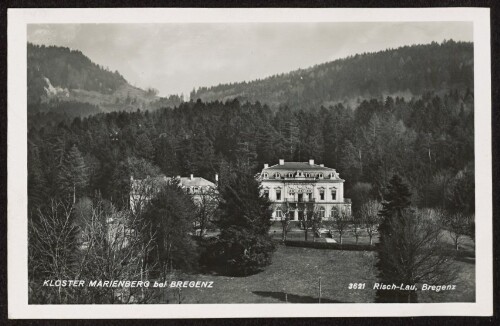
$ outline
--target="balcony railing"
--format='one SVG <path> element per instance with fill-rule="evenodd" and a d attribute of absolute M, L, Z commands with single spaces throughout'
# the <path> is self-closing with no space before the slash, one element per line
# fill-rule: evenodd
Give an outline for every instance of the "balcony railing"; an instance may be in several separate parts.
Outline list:
<path fill-rule="evenodd" d="M 314 198 L 285 198 L 284 202 L 285 201 L 291 203 L 312 203 L 316 202 L 316 199 Z"/>

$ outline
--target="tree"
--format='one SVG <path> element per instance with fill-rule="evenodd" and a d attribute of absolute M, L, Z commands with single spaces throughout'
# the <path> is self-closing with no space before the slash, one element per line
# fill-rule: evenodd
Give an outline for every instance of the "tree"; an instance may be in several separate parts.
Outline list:
<path fill-rule="evenodd" d="M 116 211 L 111 203 L 99 197 L 92 201 L 88 198 L 80 199 L 76 205 L 59 200 L 53 200 L 45 210 L 38 210 L 37 219 L 29 219 L 29 303 L 89 304 L 104 303 L 146 303 L 152 300 L 151 292 L 144 292 L 141 288 L 85 287 L 59 286 L 43 286 L 44 280 L 111 280 L 115 281 L 148 280 L 148 275 L 153 267 L 144 260 L 146 253 L 151 250 L 152 238 L 148 229 L 140 229 L 146 223 L 138 223 L 141 216 L 132 214 L 128 211 Z"/>
<path fill-rule="evenodd" d="M 307 241 L 307 237 L 308 229 L 310 228 L 312 232 L 313 238 L 313 242 L 314 242 L 321 224 L 322 218 L 320 211 L 317 206 L 316 206 L 312 203 L 307 203 L 305 204 L 306 210 L 305 208 L 306 211 L 304 215 L 305 235 L 305 241 Z"/>
<path fill-rule="evenodd" d="M 202 238 L 207 230 L 213 223 L 215 219 L 219 203 L 219 195 L 218 190 L 210 187 L 205 188 L 201 187 L 203 188 L 196 194 L 196 199 L 195 203 L 197 208 L 196 211 L 195 225 L 196 231 L 200 238 Z"/>
<path fill-rule="evenodd" d="M 456 279 L 457 273 L 456 269 L 452 266 L 453 260 L 442 245 L 441 232 L 439 218 L 435 212 L 429 209 L 421 209 L 405 208 L 385 221 L 386 227 L 390 232 L 390 236 L 384 235 L 384 244 L 378 247 L 378 252 L 383 258 L 384 269 L 380 276 L 383 283 L 392 284 L 414 285 L 419 283 L 438 284 L 450 284 Z M 417 291 L 396 289 L 397 290 L 377 290 L 377 302 L 383 302 L 414 303 L 419 301 Z"/>
<path fill-rule="evenodd" d="M 455 250 L 459 251 L 459 247 L 460 239 L 465 235 L 470 234 L 470 217 L 461 212 L 452 213 L 441 211 L 439 211 L 439 215 L 443 226 L 447 231 L 454 244 Z"/>
<path fill-rule="evenodd" d="M 394 174 L 387 186 L 387 190 L 382 203 L 382 208 L 378 213 L 381 218 L 381 222 L 379 226 L 379 243 L 377 244 L 378 258 L 377 266 L 380 273 L 379 275 L 382 282 L 396 282 L 392 279 L 393 267 L 391 263 L 392 254 L 387 251 L 385 241 L 391 241 L 391 239 L 398 236 L 395 232 L 399 231 L 391 229 L 392 219 L 402 219 L 403 211 L 409 207 L 411 203 L 410 199 L 411 195 L 408 186 L 404 183 L 399 175 Z M 397 292 L 377 291 L 377 300 L 384 302 L 400 302 L 401 297 L 405 295 Z"/>
<path fill-rule="evenodd" d="M 285 243 L 287 239 L 287 234 L 290 227 L 292 218 L 289 216 L 294 213 L 293 212 L 290 207 L 290 203 L 289 202 L 285 202 L 280 205 L 281 212 L 280 221 L 282 228 L 282 242 Z"/>
<path fill-rule="evenodd" d="M 83 192 L 88 182 L 88 176 L 87 169 L 83 157 L 75 144 L 73 145 L 69 152 L 64 157 L 63 162 L 60 167 L 58 178 L 58 184 L 63 196 L 67 196 L 68 193 L 72 195 L 73 204 L 76 202 L 77 194 Z"/>
<path fill-rule="evenodd" d="M 358 244 L 359 236 L 361 235 L 362 229 L 362 225 L 363 227 L 362 221 L 359 217 L 355 216 L 354 216 L 352 220 L 352 226 L 351 228 L 356 240 L 356 244 Z"/>
<path fill-rule="evenodd" d="M 350 221 L 349 217 L 344 210 L 340 209 L 336 209 L 331 211 L 335 212 L 334 213 L 334 216 L 332 216 L 334 223 L 336 229 L 339 234 L 339 242 L 342 246 L 343 240 L 343 236 L 347 230 L 347 229 L 349 225 Z"/>
<path fill-rule="evenodd" d="M 197 250 L 195 242 L 190 236 L 195 222 L 195 214 L 191 213 L 197 210 L 192 200 L 175 182 L 169 182 L 159 187 L 159 190 L 149 202 L 146 207 L 142 221 L 146 223 L 146 227 L 140 227 L 149 229 L 151 238 L 153 239 L 153 247 L 146 257 L 147 262 L 158 266 L 157 271 L 161 277 L 165 277 L 169 271 L 176 269 L 192 270 L 196 266 L 197 260 Z"/>
<path fill-rule="evenodd" d="M 410 208 L 410 198 L 411 194 L 407 186 L 398 175 L 394 175 L 391 179 L 382 203 L 382 209 L 379 214 L 382 219 L 379 229 L 379 243 L 377 244 L 378 258 L 377 266 L 379 270 L 380 281 L 389 284 L 402 284 L 411 285 L 423 282 L 434 284 L 443 284 L 452 281 L 455 276 L 451 267 L 451 260 L 442 249 L 439 222 L 435 212 L 428 210 L 418 210 Z M 409 291 L 397 290 L 378 290 L 376 301 L 381 302 L 399 302 L 403 303 L 418 302 L 417 291 Z"/>
<path fill-rule="evenodd" d="M 373 237 L 377 230 L 381 219 L 378 214 L 381 207 L 380 203 L 375 200 L 370 200 L 362 205 L 358 213 L 360 219 L 369 237 L 370 241 L 370 245 L 373 245 Z"/>
<path fill-rule="evenodd" d="M 37 213 L 28 222 L 28 249 L 29 293 L 30 303 L 66 303 L 71 302 L 74 294 L 62 291 L 60 287 L 56 292 L 51 293 L 41 292 L 40 288 L 43 281 L 48 279 L 61 280 L 75 279 L 74 277 L 78 268 L 78 235 L 79 231 L 78 227 L 74 222 L 72 203 L 60 200 L 52 200 L 46 208 L 42 209 L 38 209 Z"/>
<path fill-rule="evenodd" d="M 147 253 L 153 249 L 155 234 L 151 235 L 145 221 L 140 221 L 146 216 L 134 214 L 131 210 L 117 211 L 112 203 L 97 196 L 90 204 L 86 201 L 83 211 L 80 204 L 75 210 L 80 212 L 78 222 L 80 229 L 80 243 L 79 266 L 76 279 L 125 281 L 134 280 L 147 281 L 149 276 L 156 266 L 152 263 L 145 260 Z M 154 299 L 151 291 L 145 291 L 141 288 L 127 288 L 87 287 L 81 290 L 77 299 L 79 303 L 145 303 L 150 302 Z"/>
<path fill-rule="evenodd" d="M 245 275 L 256 272 L 270 264 L 272 252 L 275 248 L 268 231 L 271 225 L 271 218 L 270 201 L 260 194 L 259 184 L 251 174 L 242 172 L 235 175 L 229 180 L 221 190 L 220 216 L 216 223 L 220 230 L 220 234 L 217 241 L 215 257 L 218 263 L 230 274 Z"/>

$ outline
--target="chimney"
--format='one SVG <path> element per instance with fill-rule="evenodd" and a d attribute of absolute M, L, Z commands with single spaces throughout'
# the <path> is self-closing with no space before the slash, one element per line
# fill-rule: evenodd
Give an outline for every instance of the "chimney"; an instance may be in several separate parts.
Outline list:
<path fill-rule="evenodd" d="M 324 167 L 324 164 L 320 164 L 320 167 Z"/>
<path fill-rule="evenodd" d="M 266 169 L 270 166 L 267 164 L 268 163 L 264 164 L 264 169 Z"/>
<path fill-rule="evenodd" d="M 215 175 L 215 182 L 218 183 L 219 179 L 217 172 Z"/>
<path fill-rule="evenodd" d="M 310 159 L 309 161 L 309 165 L 314 165 L 314 159 Z"/>
<path fill-rule="evenodd" d="M 284 159 L 279 159 L 279 165 L 284 165 Z"/>
<path fill-rule="evenodd" d="M 194 179 L 193 174 L 190 174 L 190 180 L 193 180 Z"/>

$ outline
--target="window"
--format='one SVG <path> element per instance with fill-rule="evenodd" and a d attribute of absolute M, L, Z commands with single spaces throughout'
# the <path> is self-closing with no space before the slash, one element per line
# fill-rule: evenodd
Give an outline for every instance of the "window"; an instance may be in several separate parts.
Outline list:
<path fill-rule="evenodd" d="M 293 173 L 288 173 L 288 177 L 291 178 L 293 177 Z"/>
<path fill-rule="evenodd" d="M 267 189 L 265 190 L 264 191 L 264 196 L 265 198 L 269 198 L 269 190 Z"/>
<path fill-rule="evenodd" d="M 332 200 L 336 200 L 336 196 L 337 192 L 336 188 L 332 188 L 334 189 L 331 189 L 331 192 Z"/>
<path fill-rule="evenodd" d="M 283 213 L 280 207 L 278 207 L 275 212 L 275 217 L 277 218 L 281 218 L 283 217 Z"/>
<path fill-rule="evenodd" d="M 267 173 L 263 173 L 263 178 L 268 178 L 268 174 Z"/>
<path fill-rule="evenodd" d="M 281 200 L 281 191 L 282 190 L 278 189 L 276 191 L 276 200 Z"/>
<path fill-rule="evenodd" d="M 281 177 L 280 173 L 275 173 L 274 176 L 276 178 L 280 178 Z"/>
<path fill-rule="evenodd" d="M 337 216 L 337 209 L 334 207 L 332 207 L 331 212 L 331 218 L 336 218 Z"/>
<path fill-rule="evenodd" d="M 323 178 L 323 174 L 321 173 L 319 174 L 318 175 L 319 178 Z"/>
<path fill-rule="evenodd" d="M 320 190 L 320 200 L 325 200 L 325 191 L 324 190 Z"/>
<path fill-rule="evenodd" d="M 322 219 L 325 218 L 325 209 L 324 207 L 320 207 L 319 212 L 320 219 L 321 217 Z"/>

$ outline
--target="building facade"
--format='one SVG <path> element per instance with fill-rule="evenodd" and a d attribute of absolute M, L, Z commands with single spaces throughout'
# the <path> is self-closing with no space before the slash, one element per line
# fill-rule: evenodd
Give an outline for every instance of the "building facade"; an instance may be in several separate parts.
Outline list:
<path fill-rule="evenodd" d="M 273 219 L 280 220 L 287 214 L 290 219 L 295 220 L 302 220 L 305 214 L 312 212 L 319 215 L 322 219 L 326 219 L 339 216 L 339 212 L 343 216 L 351 216 L 351 203 L 350 199 L 344 198 L 344 180 L 340 178 L 335 169 L 326 167 L 322 164 L 316 165 L 312 159 L 307 162 L 286 162 L 281 159 L 278 164 L 270 166 L 266 163 L 258 178 L 261 184 L 261 191 L 263 195 L 269 198 L 272 203 L 273 213 Z"/>
<path fill-rule="evenodd" d="M 188 177 L 184 177 L 178 176 L 173 178 L 164 176 L 153 177 L 149 177 L 145 179 L 135 179 L 131 175 L 131 182 L 130 205 L 131 209 L 135 210 L 138 206 L 148 202 L 161 187 L 169 182 L 173 182 L 177 184 L 188 194 L 192 197 L 194 203 L 198 205 L 207 200 L 210 200 L 217 195 L 217 189 L 216 184 L 218 181 L 218 174 L 215 175 L 215 183 L 212 182 L 201 177 L 196 177 L 192 174 Z"/>

